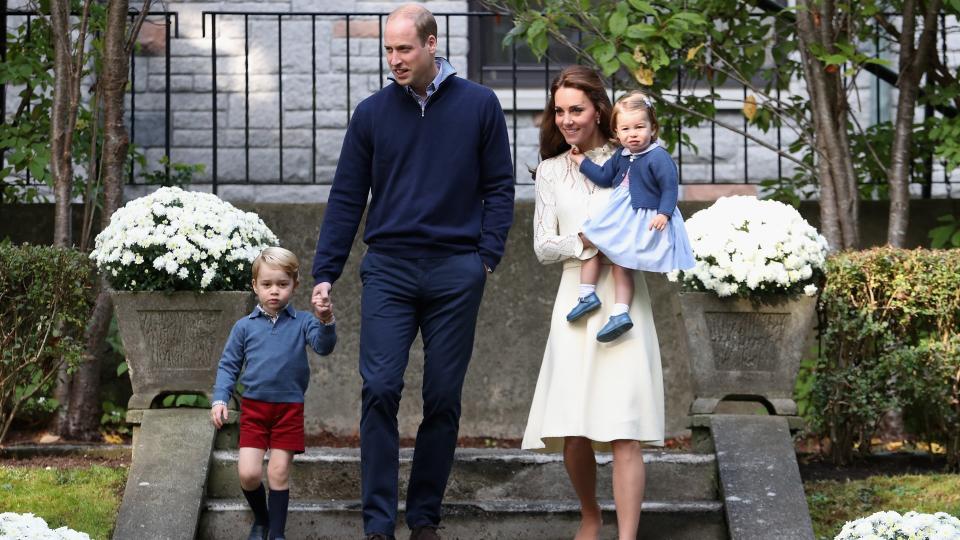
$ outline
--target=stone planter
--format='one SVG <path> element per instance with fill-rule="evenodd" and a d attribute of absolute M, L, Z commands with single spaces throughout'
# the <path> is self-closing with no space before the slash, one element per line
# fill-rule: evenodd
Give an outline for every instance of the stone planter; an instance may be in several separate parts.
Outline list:
<path fill-rule="evenodd" d="M 133 393 L 128 404 L 129 409 L 149 409 L 154 399 L 159 395 L 169 393 L 192 393 L 210 395 L 221 355 L 229 333 L 235 321 L 250 313 L 254 304 L 254 296 L 248 291 L 224 292 L 140 292 L 112 291 L 111 296 L 115 306 L 120 336 L 126 353 Z"/>
<path fill-rule="evenodd" d="M 679 294 L 681 310 L 686 330 L 695 399 L 691 407 L 691 414 L 712 414 L 722 399 L 756 401 L 763 403 L 772 415 L 797 415 L 797 407 L 793 395 L 800 362 L 810 342 L 815 323 L 816 298 L 804 296 L 776 299 L 759 303 L 743 299 L 722 299 L 711 293 L 696 292 Z"/>

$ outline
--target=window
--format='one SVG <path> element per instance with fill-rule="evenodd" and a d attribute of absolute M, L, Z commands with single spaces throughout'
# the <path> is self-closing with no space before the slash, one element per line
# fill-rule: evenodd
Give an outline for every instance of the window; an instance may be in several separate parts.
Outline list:
<path fill-rule="evenodd" d="M 469 37 L 468 70 L 470 79 L 493 88 L 508 88 L 513 86 L 513 52 L 512 47 L 503 48 L 503 39 L 514 26 L 510 16 L 491 16 L 470 16 L 468 32 Z M 548 52 L 548 57 L 539 63 L 526 44 L 522 41 L 515 44 L 517 87 L 522 88 L 546 88 L 549 83 L 565 66 L 576 63 L 575 53 L 560 46 L 554 46 Z M 478 0 L 470 0 L 468 5 L 471 12 L 485 12 L 489 10 Z"/>

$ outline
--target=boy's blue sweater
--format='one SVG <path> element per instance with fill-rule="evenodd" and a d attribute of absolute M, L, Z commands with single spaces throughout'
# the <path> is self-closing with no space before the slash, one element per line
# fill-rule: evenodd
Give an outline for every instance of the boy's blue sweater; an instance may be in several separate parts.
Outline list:
<path fill-rule="evenodd" d="M 214 401 L 229 401 L 238 378 L 244 387 L 243 397 L 277 403 L 302 403 L 309 381 L 309 368 L 305 347 L 309 344 L 319 355 L 327 355 L 332 352 L 337 341 L 335 325 L 323 325 L 309 312 L 296 310 L 289 304 L 280 313 L 275 324 L 258 307 L 247 316 L 237 321 L 233 327 L 220 360 L 213 395 Z"/>
<path fill-rule="evenodd" d="M 678 179 L 677 168 L 670 155 L 664 148 L 658 146 L 644 153 L 634 156 L 633 162 L 619 150 L 601 166 L 586 159 L 580 164 L 580 171 L 598 186 L 605 187 L 617 186 L 621 183 L 628 169 L 630 174 L 629 186 L 632 209 L 653 208 L 669 218 L 676 206 L 678 198 Z"/>
<path fill-rule="evenodd" d="M 316 282 L 334 282 L 341 274 L 370 194 L 370 205 L 363 237 L 370 251 L 406 258 L 437 258 L 476 250 L 487 267 L 495 268 L 503 253 L 506 237 L 513 218 L 514 179 L 505 119 L 497 98 L 490 89 L 452 75 L 442 82 L 423 109 L 404 87 L 392 83 L 358 104 L 346 133 L 318 243 L 312 273 Z"/>

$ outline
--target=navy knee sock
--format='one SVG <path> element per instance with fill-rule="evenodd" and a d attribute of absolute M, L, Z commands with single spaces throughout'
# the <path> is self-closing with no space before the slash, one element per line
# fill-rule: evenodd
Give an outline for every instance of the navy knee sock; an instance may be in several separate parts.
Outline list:
<path fill-rule="evenodd" d="M 269 509 L 270 531 L 270 539 L 283 538 L 284 534 L 289 498 L 289 490 L 275 490 L 271 489 L 269 493 Z"/>
<path fill-rule="evenodd" d="M 265 488 L 262 483 L 256 489 L 249 491 L 242 489 L 244 495 L 254 514 L 255 524 L 258 525 L 267 526 L 269 522 L 269 518 Z"/>

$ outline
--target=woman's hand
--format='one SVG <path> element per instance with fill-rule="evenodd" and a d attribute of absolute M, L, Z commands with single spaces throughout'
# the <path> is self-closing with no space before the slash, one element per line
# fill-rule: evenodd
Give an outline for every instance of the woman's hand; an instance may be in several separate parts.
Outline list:
<path fill-rule="evenodd" d="M 581 232 L 579 232 L 578 235 L 582 243 L 584 249 L 594 248 L 596 246 Z"/>
<path fill-rule="evenodd" d="M 665 228 L 668 220 L 667 216 L 663 214 L 657 214 L 651 221 L 648 230 L 652 230 L 655 229 L 662 232 Z"/>

